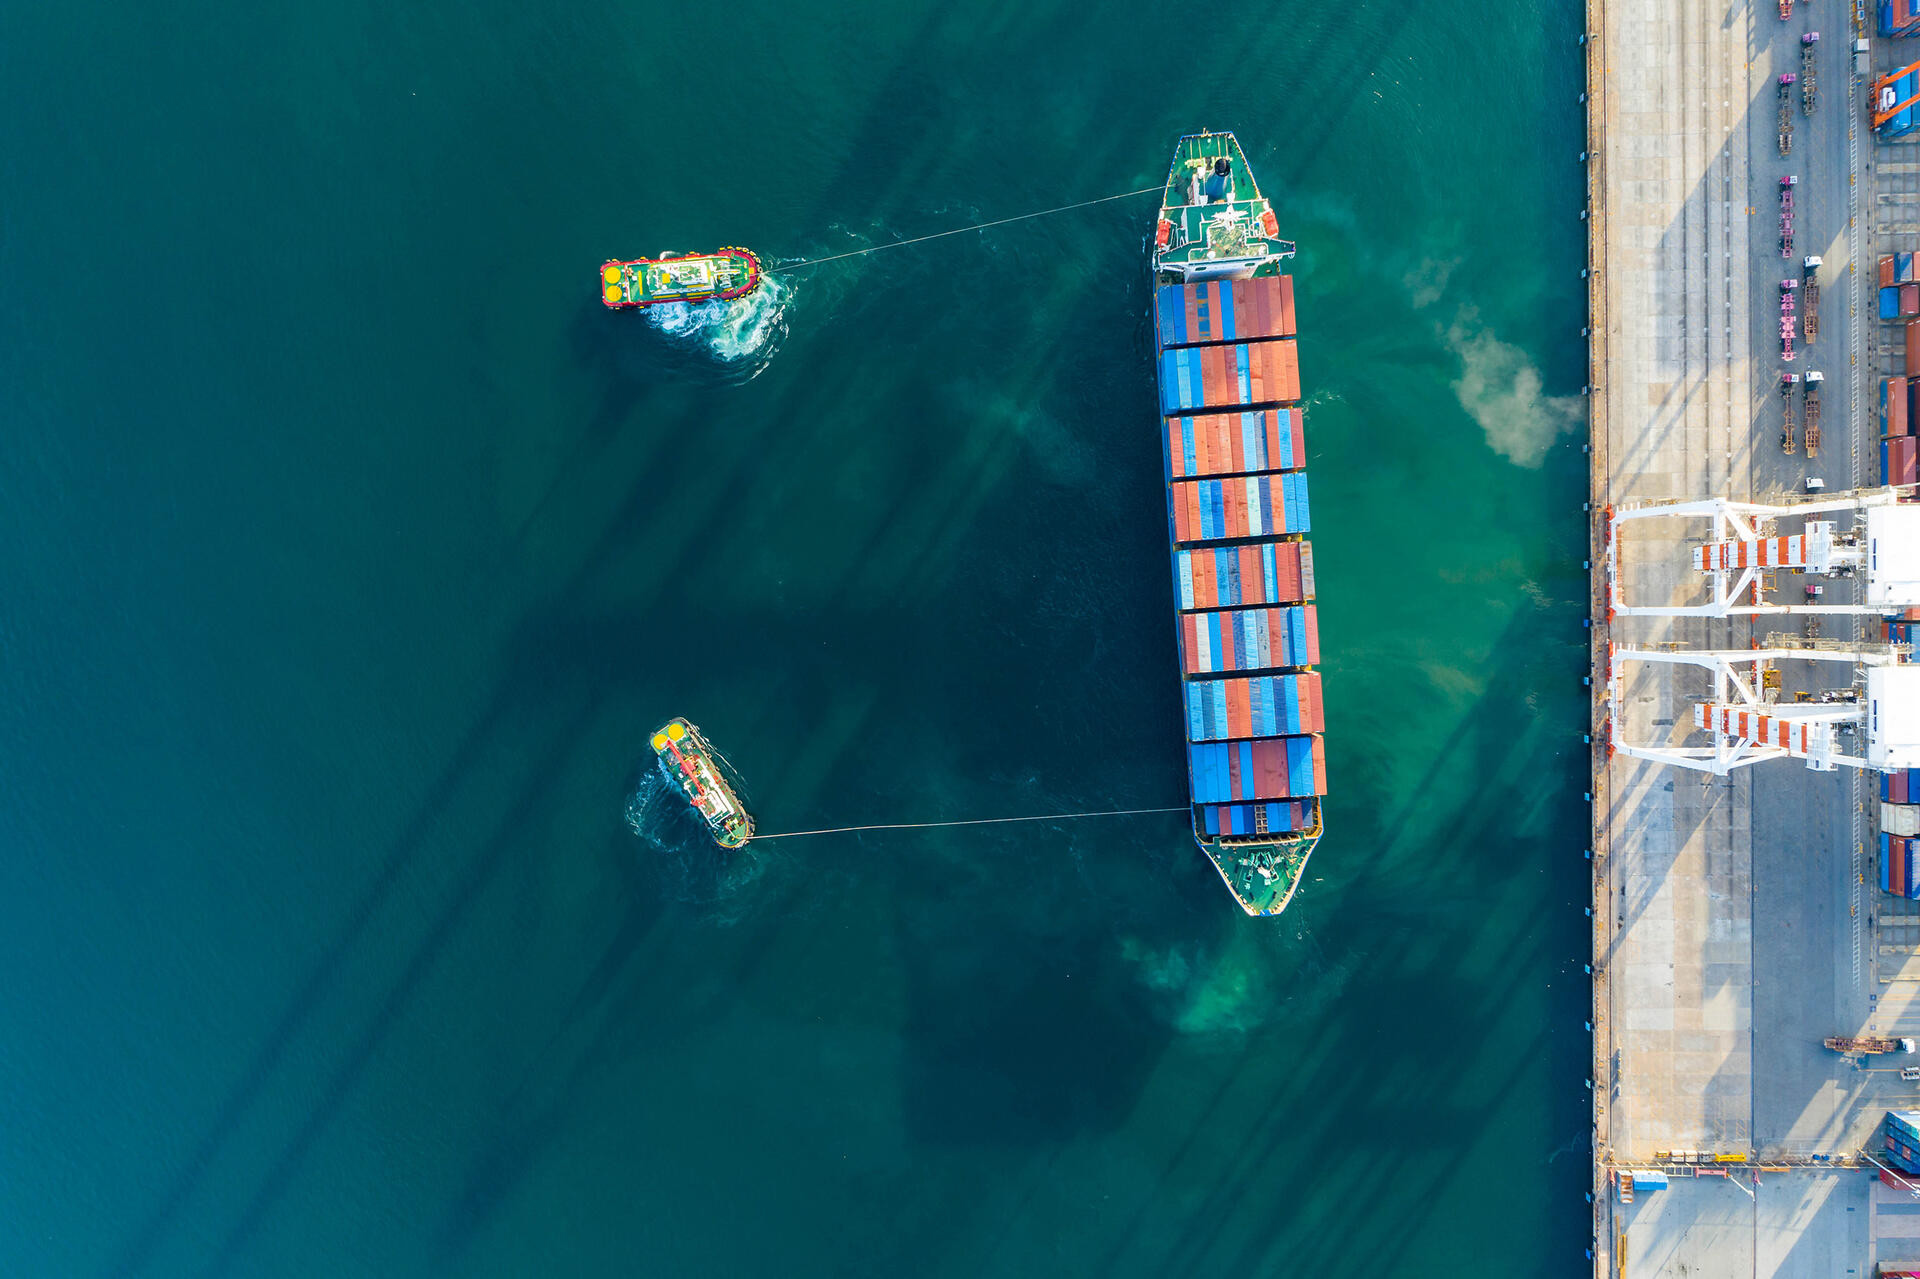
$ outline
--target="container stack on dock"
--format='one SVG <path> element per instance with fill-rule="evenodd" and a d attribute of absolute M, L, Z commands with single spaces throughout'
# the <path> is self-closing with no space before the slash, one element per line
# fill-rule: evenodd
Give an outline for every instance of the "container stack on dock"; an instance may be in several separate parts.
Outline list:
<path fill-rule="evenodd" d="M 1891 1111 L 1887 1114 L 1884 1147 L 1886 1161 L 1902 1172 L 1914 1176 L 1920 1176 L 1920 1111 Z"/>
<path fill-rule="evenodd" d="M 1880 459 L 1879 481 L 1886 484 L 1903 485 L 1920 483 L 1920 385 L 1920 281 L 1916 281 L 1916 254 L 1903 252 L 1881 256 L 1878 265 L 1880 316 L 1883 321 L 1898 324 L 1901 331 L 1896 348 L 1904 358 L 1901 375 L 1881 377 L 1879 389 Z"/>
<path fill-rule="evenodd" d="M 1221 864 L 1219 849 L 1244 839 L 1251 846 L 1297 842 L 1320 831 L 1319 797 L 1326 792 L 1319 654 L 1305 453 L 1291 276 L 1276 275 L 1161 286 L 1155 306 L 1162 431 L 1195 834 Z M 1228 865 L 1221 871 L 1249 911 L 1256 908 Z"/>
<path fill-rule="evenodd" d="M 1884 37 L 1903 37 L 1920 35 L 1920 0 L 1879 0 L 1877 7 L 1879 34 Z"/>

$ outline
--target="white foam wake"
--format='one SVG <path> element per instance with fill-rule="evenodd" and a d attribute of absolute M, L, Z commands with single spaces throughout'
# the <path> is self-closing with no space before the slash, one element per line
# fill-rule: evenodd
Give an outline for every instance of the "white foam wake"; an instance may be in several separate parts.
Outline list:
<path fill-rule="evenodd" d="M 671 303 L 644 308 L 643 315 L 649 325 L 677 343 L 701 347 L 717 361 L 750 378 L 767 367 L 787 331 L 786 313 L 793 287 L 779 276 L 763 276 L 761 284 L 745 297 L 730 300 L 693 303 Z"/>

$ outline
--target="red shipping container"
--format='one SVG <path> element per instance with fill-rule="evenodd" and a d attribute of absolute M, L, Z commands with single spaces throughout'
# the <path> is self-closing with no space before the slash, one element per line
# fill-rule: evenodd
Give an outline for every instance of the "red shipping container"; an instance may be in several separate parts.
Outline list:
<path fill-rule="evenodd" d="M 1905 354 L 1906 368 L 1910 373 L 1920 369 L 1920 320 L 1910 320 L 1905 327 Z M 1920 285 L 1915 285 L 1917 296 L 1916 306 L 1920 306 Z"/>
<path fill-rule="evenodd" d="M 1896 283 L 1895 274 L 1895 258 L 1891 255 L 1886 255 L 1879 258 L 1878 269 L 1878 281 L 1880 287 L 1890 287 Z"/>
<path fill-rule="evenodd" d="M 1287 795 L 1286 755 L 1284 741 L 1272 739 L 1262 739 L 1251 743 L 1255 769 L 1256 795 L 1260 798 L 1278 798 Z"/>
<path fill-rule="evenodd" d="M 1915 411 L 1916 405 L 1920 405 L 1920 378 L 1911 377 L 1904 380 L 1907 399 L 1907 411 L 1901 424 L 1904 429 L 1897 434 L 1913 434 L 1913 426 L 1920 417 Z M 1887 434 L 1896 434 L 1894 431 Z"/>
<path fill-rule="evenodd" d="M 1920 440 L 1911 435 L 1890 437 L 1885 444 L 1888 456 L 1887 473 L 1883 479 L 1885 483 L 1892 485 L 1906 485 L 1920 482 L 1920 472 L 1915 464 L 1920 460 Z"/>
<path fill-rule="evenodd" d="M 1320 650 L 1316 607 L 1308 604 L 1304 609 L 1304 618 L 1306 638 L 1305 652 L 1295 658 L 1297 662 L 1304 665 L 1317 665 L 1320 660 Z"/>
<path fill-rule="evenodd" d="M 1316 736 L 1313 741 L 1314 794 L 1323 795 L 1327 793 L 1325 758 L 1324 737 Z"/>
<path fill-rule="evenodd" d="M 1883 378 L 1883 401 L 1884 405 L 1883 432 L 1884 437 L 1909 434 L 1909 407 L 1910 387 L 1906 378 Z"/>
<path fill-rule="evenodd" d="M 1242 419 L 1251 415 L 1240 412 L 1173 417 L 1166 420 L 1170 475 L 1173 479 L 1299 469 L 1305 464 L 1303 412 L 1297 407 L 1287 410 L 1284 422 L 1279 411 L 1270 409 L 1257 411 L 1257 428 Z M 1258 438 L 1248 439 L 1250 429 L 1258 429 Z"/>
<path fill-rule="evenodd" d="M 1907 771 L 1903 769 L 1889 773 L 1889 802 L 1897 804 L 1905 804 L 1910 802 L 1907 783 Z"/>
<path fill-rule="evenodd" d="M 1252 737 L 1252 720 L 1250 690 L 1249 684 L 1244 680 L 1229 681 L 1225 690 L 1229 733 L 1232 737 Z"/>
<path fill-rule="evenodd" d="M 1908 283 L 1899 285 L 1899 316 L 1906 317 L 1920 315 L 1920 283 Z"/>
<path fill-rule="evenodd" d="M 1302 673 L 1296 680 L 1299 700 L 1302 726 L 1309 732 L 1324 732 L 1324 723 L 1321 696 L 1320 677 L 1317 672 Z"/>
<path fill-rule="evenodd" d="M 1296 342 L 1289 339 L 1249 344 L 1248 352 L 1249 379 L 1252 391 L 1252 403 L 1293 402 L 1300 398 L 1300 392 Z M 1915 287 L 1920 295 L 1920 286 Z"/>
<path fill-rule="evenodd" d="M 1278 278 L 1279 283 L 1278 298 L 1280 309 L 1279 332 L 1285 336 L 1294 336 L 1296 332 L 1293 282 L 1290 275 L 1283 275 Z"/>

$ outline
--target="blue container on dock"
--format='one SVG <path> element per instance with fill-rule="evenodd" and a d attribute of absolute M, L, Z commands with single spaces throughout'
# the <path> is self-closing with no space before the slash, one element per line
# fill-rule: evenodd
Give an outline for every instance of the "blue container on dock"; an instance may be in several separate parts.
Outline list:
<path fill-rule="evenodd" d="M 1909 73 L 1896 80 L 1894 91 L 1897 102 L 1909 103 L 1883 124 L 1879 130 L 1880 136 L 1889 138 L 1905 136 L 1913 132 L 1916 127 L 1915 109 L 1910 102 L 1920 90 L 1920 73 Z"/>
<path fill-rule="evenodd" d="M 1668 1188 L 1669 1182 L 1667 1175 L 1663 1171 L 1647 1170 L 1635 1170 L 1631 1173 L 1633 1186 L 1636 1191 L 1654 1191 Z"/>
<path fill-rule="evenodd" d="M 1887 1125 L 1890 1133 L 1905 1135 L 1908 1145 L 1920 1146 L 1920 1111 L 1889 1111 L 1887 1115 Z"/>
<path fill-rule="evenodd" d="M 1899 291 L 1897 286 L 1882 286 L 1879 291 L 1879 315 L 1882 320 L 1892 320 L 1898 318 L 1899 310 Z"/>

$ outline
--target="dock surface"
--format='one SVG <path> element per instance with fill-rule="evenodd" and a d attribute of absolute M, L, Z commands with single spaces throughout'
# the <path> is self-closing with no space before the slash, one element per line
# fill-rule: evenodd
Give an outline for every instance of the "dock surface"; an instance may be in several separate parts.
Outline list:
<path fill-rule="evenodd" d="M 1854 28 L 1847 8 L 1734 4 L 1719 0 L 1591 0 L 1588 27 L 1594 669 L 1593 910 L 1594 1273 L 1598 1276 L 1805 1276 L 1873 1273 L 1872 1264 L 1920 1254 L 1920 1204 L 1884 1188 L 1856 1158 L 1888 1106 L 1920 1102 L 1890 1058 L 1847 1059 L 1822 1047 L 1825 1035 L 1920 1030 L 1920 919 L 1876 891 L 1870 854 L 1872 778 L 1776 760 L 1722 778 L 1608 754 L 1605 695 L 1607 643 L 1740 649 L 1799 620 L 1606 618 L 1603 511 L 1631 499 L 1772 496 L 1801 491 L 1811 475 L 1837 490 L 1874 482 L 1876 428 L 1869 411 L 1880 370 L 1901 361 L 1898 332 L 1867 310 L 1875 254 L 1916 247 L 1920 212 L 1920 149 L 1873 145 L 1860 109 L 1865 85 L 1849 79 Z M 1686 560 L 1704 525 L 1648 519 L 1623 538 L 1618 572 L 1629 599 L 1691 603 L 1705 597 Z M 1621 731 L 1641 743 L 1684 739 L 1707 677 L 1680 667 L 1631 668 Z M 1779 284 L 1810 254 L 1823 257 L 1820 336 L 1791 366 L 1782 362 L 1778 332 Z M 1819 458 L 1783 454 L 1779 373 L 1825 371 L 1825 440 Z M 1794 98 L 1792 155 L 1778 154 L 1776 76 L 1800 68 L 1800 35 L 1818 29 L 1821 100 L 1809 118 Z M 1796 246 L 1788 259 L 1778 245 L 1778 183 L 1796 174 Z M 1669 1169 L 1670 1187 L 1621 1202 L 1617 1174 L 1636 1167 Z M 1794 687 L 1817 687 L 1814 670 L 1785 670 Z M 1826 636 L 1851 637 L 1853 623 L 1828 618 Z M 1900 56 L 1875 40 L 1876 66 Z"/>

